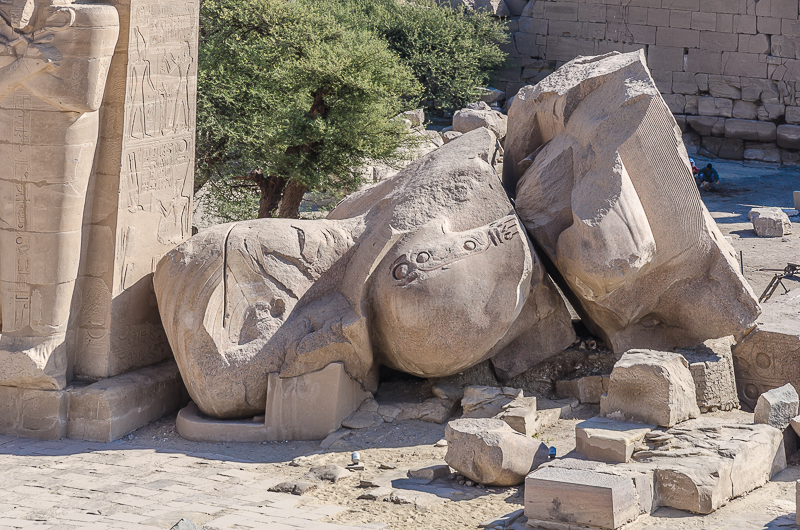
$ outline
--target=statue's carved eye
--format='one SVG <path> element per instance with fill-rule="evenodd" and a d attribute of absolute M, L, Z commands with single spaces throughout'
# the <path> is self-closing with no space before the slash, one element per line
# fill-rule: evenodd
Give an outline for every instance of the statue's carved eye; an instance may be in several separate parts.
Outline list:
<path fill-rule="evenodd" d="M 464 249 L 465 249 L 469 251 L 475 250 L 476 246 L 477 246 L 474 240 L 467 240 L 464 244 Z"/>
<path fill-rule="evenodd" d="M 416 261 L 419 263 L 425 263 L 430 260 L 430 255 L 426 252 L 420 252 L 417 256 Z"/>
<path fill-rule="evenodd" d="M 393 277 L 397 280 L 402 280 L 406 278 L 409 272 L 410 268 L 407 263 L 401 263 L 394 268 L 393 273 Z"/>

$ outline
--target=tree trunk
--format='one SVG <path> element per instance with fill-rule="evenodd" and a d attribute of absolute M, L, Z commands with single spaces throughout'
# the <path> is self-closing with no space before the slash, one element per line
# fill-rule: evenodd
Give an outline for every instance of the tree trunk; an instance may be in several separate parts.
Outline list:
<path fill-rule="evenodd" d="M 291 181 L 285 188 L 278 212 L 278 217 L 283 218 L 299 218 L 299 208 L 304 195 L 308 188 L 303 184 L 297 181 Z"/>
<path fill-rule="evenodd" d="M 256 183 L 260 190 L 260 195 L 258 217 L 259 219 L 272 217 L 272 213 L 278 208 L 280 202 L 287 184 L 286 180 L 280 177 L 273 176 L 265 177 L 260 169 L 249 172 L 248 179 Z"/>

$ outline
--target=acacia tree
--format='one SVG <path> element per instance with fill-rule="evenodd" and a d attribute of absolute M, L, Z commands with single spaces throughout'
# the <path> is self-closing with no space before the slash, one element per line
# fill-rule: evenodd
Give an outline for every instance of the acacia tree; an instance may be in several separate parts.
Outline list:
<path fill-rule="evenodd" d="M 361 181 L 360 169 L 370 160 L 394 165 L 417 141 L 400 121 L 391 118 L 416 104 L 421 89 L 411 69 L 392 52 L 385 41 L 367 29 L 349 23 L 329 2 L 310 0 L 203 0 L 201 8 L 201 41 L 198 80 L 198 186 L 207 183 L 211 198 L 204 203 L 213 215 L 230 221 L 251 217 L 255 196 L 249 188 L 257 185 L 258 217 L 298 217 L 301 200 L 306 190 L 354 189 Z"/>

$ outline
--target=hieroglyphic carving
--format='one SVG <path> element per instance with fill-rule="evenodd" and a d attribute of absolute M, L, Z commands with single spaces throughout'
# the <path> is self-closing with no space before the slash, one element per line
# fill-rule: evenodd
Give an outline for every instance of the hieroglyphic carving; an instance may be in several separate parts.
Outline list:
<path fill-rule="evenodd" d="M 0 384 L 48 389 L 65 387 L 68 378 L 67 329 L 79 267 L 83 210 L 98 134 L 98 111 L 118 30 L 117 10 L 110 6 L 46 1 L 16 0 L 0 3 L 0 123 L 11 125 L 0 128 L 0 289 L 4 327 L 0 339 Z"/>
<path fill-rule="evenodd" d="M 191 216 L 193 187 L 198 21 L 198 0 L 159 2 L 152 0 L 124 2 L 113 0 L 121 15 L 122 37 L 112 64 L 112 74 L 126 83 L 110 84 L 104 99 L 106 107 L 101 131 L 100 164 L 95 179 L 95 186 L 104 188 L 102 195 L 118 197 L 115 207 L 102 201 L 95 204 L 91 222 L 100 242 L 89 244 L 90 265 L 84 268 L 84 307 L 92 311 L 91 319 L 81 317 L 78 331 L 75 370 L 77 376 L 90 379 L 110 376 L 159 361 L 171 355 L 160 321 L 151 282 L 151 275 L 161 257 L 191 235 Z M 98 307 L 105 308 L 104 318 L 98 318 Z"/>

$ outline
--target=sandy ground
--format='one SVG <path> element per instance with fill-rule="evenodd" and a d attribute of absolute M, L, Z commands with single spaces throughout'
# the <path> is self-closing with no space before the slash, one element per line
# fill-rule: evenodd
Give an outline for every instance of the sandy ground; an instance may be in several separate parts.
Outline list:
<path fill-rule="evenodd" d="M 336 484 L 327 485 L 304 496 L 310 502 L 322 501 L 348 507 L 348 511 L 335 516 L 330 522 L 347 523 L 386 522 L 394 529 L 440 530 L 475 529 L 482 522 L 522 508 L 523 488 L 492 488 L 460 486 L 452 479 L 442 485 L 462 492 L 428 505 L 401 504 L 357 499 L 365 490 L 359 487 L 361 479 L 370 479 L 384 472 L 378 468 L 380 464 L 405 468 L 416 468 L 444 458 L 446 447 L 433 447 L 444 435 L 444 425 L 409 421 L 354 431 L 326 450 L 321 450 L 317 442 L 205 444 L 184 440 L 175 432 L 174 414 L 139 430 L 117 443 L 152 447 L 158 450 L 213 454 L 217 458 L 261 462 L 267 475 L 291 479 L 301 477 L 312 465 L 331 464 L 347 465 L 352 451 L 359 451 L 367 468 Z M 717 193 L 703 193 L 703 198 L 715 219 L 736 250 L 743 253 L 745 275 L 758 296 L 774 273 L 762 269 L 781 269 L 790 261 L 800 262 L 800 218 L 795 217 L 795 233 L 784 239 L 762 239 L 755 236 L 746 214 L 753 206 L 793 207 L 792 191 L 800 188 L 800 170 L 745 166 L 740 163 L 714 161 L 722 177 L 724 189 Z M 790 524 L 794 510 L 795 480 L 800 478 L 800 467 L 793 466 L 777 477 L 773 482 L 705 517 L 664 509 L 635 523 L 634 530 L 697 529 L 716 529 L 783 528 Z M 538 435 L 539 440 L 556 447 L 560 456 L 574 450 L 574 429 L 577 422 L 597 414 L 597 407 L 582 406 L 573 419 L 563 419 Z M 707 162 L 697 157 L 698 166 Z"/>

